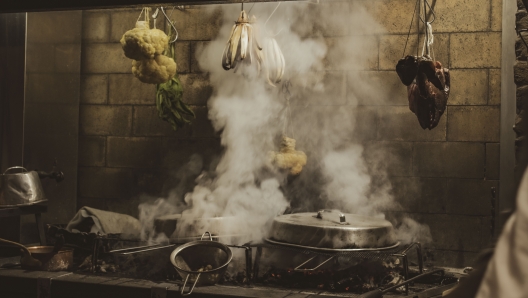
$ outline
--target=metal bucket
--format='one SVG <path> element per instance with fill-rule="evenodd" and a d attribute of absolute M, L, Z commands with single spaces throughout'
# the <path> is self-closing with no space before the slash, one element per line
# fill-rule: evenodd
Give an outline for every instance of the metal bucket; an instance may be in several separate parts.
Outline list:
<path fill-rule="evenodd" d="M 46 201 L 45 195 L 42 187 L 38 173 L 34 171 L 28 171 L 22 167 L 10 167 L 0 177 L 0 207 L 21 206 L 34 204 L 42 201 Z M 25 171 L 20 173 L 7 173 L 15 169 L 19 169 Z"/>
<path fill-rule="evenodd" d="M 195 286 L 206 285 L 215 285 L 224 275 L 228 265 L 232 259 L 232 253 L 229 247 L 221 243 L 212 240 L 210 232 L 206 232 L 202 235 L 202 239 L 205 234 L 209 234 L 210 240 L 201 240 L 190 242 L 178 247 L 171 253 L 170 260 L 178 273 L 184 281 L 180 294 L 186 296 L 191 294 Z M 184 292 L 187 282 L 194 283 L 187 293 Z"/>

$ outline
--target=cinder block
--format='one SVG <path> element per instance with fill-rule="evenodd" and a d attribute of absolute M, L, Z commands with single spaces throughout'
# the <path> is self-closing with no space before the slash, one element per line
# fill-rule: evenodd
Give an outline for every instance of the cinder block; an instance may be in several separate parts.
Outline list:
<path fill-rule="evenodd" d="M 163 158 L 162 167 L 170 169 L 178 169 L 188 163 L 193 155 L 198 154 L 203 161 L 203 168 L 208 169 L 211 163 L 220 156 L 222 148 L 220 144 L 220 140 L 216 138 L 164 138 L 162 148 L 162 154 Z"/>
<path fill-rule="evenodd" d="M 320 30 L 323 36 L 344 36 L 349 34 L 350 30 L 352 24 L 355 18 L 351 15 L 358 13 L 354 11 L 350 11 L 350 6 L 348 1 L 339 2 L 335 2 L 321 2 L 319 7 L 310 7 L 316 9 L 321 17 L 316 19 L 320 22 L 316 22 L 316 30 Z M 343 20 L 347 20 L 347 23 L 343 23 Z M 356 27 L 356 31 L 358 31 L 359 27 Z"/>
<path fill-rule="evenodd" d="M 342 71 L 328 71 L 324 72 L 315 72 L 297 76 L 291 80 L 292 86 L 290 90 L 293 95 L 290 103 L 294 106 L 300 105 L 304 106 L 308 104 L 313 105 L 343 105 L 347 103 L 346 92 L 346 73 Z M 313 84 L 311 88 L 306 88 L 303 86 Z"/>
<path fill-rule="evenodd" d="M 407 55 L 416 55 L 418 46 L 419 50 L 418 52 L 421 56 L 424 39 L 424 35 L 420 33 L 419 41 L 415 33 L 414 35 L 409 36 L 409 38 L 405 52 L 403 53 L 405 46 L 407 35 L 385 35 L 380 37 L 379 54 L 379 66 L 380 70 L 390 70 L 394 71 L 398 60 Z M 434 35 L 434 44 L 431 52 L 431 56 L 434 56 L 435 60 L 440 61 L 445 68 L 451 66 L 448 60 L 449 44 L 450 39 L 449 34 L 443 34 L 439 33 Z M 461 48 L 457 48 L 458 51 Z"/>
<path fill-rule="evenodd" d="M 125 32 L 134 28 L 142 9 L 143 8 L 128 8 L 126 9 L 119 9 L 113 10 L 110 14 L 110 21 L 111 25 L 110 34 L 110 42 L 119 42 Z M 141 20 L 145 19 L 144 18 L 144 14 L 141 15 Z M 151 20 L 150 26 L 152 26 L 152 22 Z"/>
<path fill-rule="evenodd" d="M 82 38 L 84 42 L 108 42 L 110 37 L 110 14 L 107 12 L 103 12 L 99 11 L 95 12 L 87 11 L 83 11 L 82 30 Z"/>
<path fill-rule="evenodd" d="M 502 12 L 503 0 L 491 0 L 491 30 L 494 31 L 501 31 L 502 29 Z"/>
<path fill-rule="evenodd" d="M 392 106 L 388 107 L 379 108 L 379 123 L 377 135 L 379 140 L 408 141 L 446 141 L 446 125 L 447 121 L 446 114 L 442 115 L 438 124 L 433 130 L 426 129 L 422 129 L 416 116 L 407 106 Z"/>
<path fill-rule="evenodd" d="M 359 106 L 353 109 L 354 128 L 352 135 L 352 139 L 356 141 L 371 141 L 376 139 L 376 135 L 378 123 L 378 108 L 370 106 Z"/>
<path fill-rule="evenodd" d="M 78 176 L 78 196 L 85 198 L 97 198 L 101 199 L 106 198 L 124 198 L 129 199 L 132 194 L 132 190 L 134 177 L 132 172 L 126 169 L 99 167 L 79 167 Z M 137 204 L 133 207 L 137 208 Z"/>
<path fill-rule="evenodd" d="M 196 119 L 193 119 L 192 123 L 187 127 L 182 130 L 181 134 L 186 134 L 185 130 L 188 129 L 192 132 L 190 134 L 193 138 L 195 137 L 202 138 L 219 137 L 219 135 L 214 129 L 211 122 L 208 117 L 208 111 L 207 107 L 197 106 L 190 106 L 196 115 Z"/>
<path fill-rule="evenodd" d="M 25 135 L 56 135 L 72 137 L 78 134 L 79 116 L 78 104 L 60 104 L 38 103 L 26 103 L 25 108 L 25 116 L 24 131 Z"/>
<path fill-rule="evenodd" d="M 408 177 L 389 177 L 392 187 L 392 193 L 396 202 L 398 202 L 401 206 L 402 211 L 406 212 L 429 213 L 445 213 L 446 207 L 447 186 L 445 178 L 430 178 Z"/>
<path fill-rule="evenodd" d="M 521 86 L 523 87 L 518 87 L 516 91 L 516 105 L 517 109 L 522 110 L 526 110 L 526 109 L 528 106 L 528 86 Z"/>
<path fill-rule="evenodd" d="M 452 68 L 486 68 L 484 67 L 500 68 L 501 62 L 501 32 L 483 32 L 481 33 L 455 33 L 451 34 L 450 43 L 450 63 Z"/>
<path fill-rule="evenodd" d="M 99 135 L 104 136 L 109 135 L 122 136 L 126 136 L 130 135 L 132 128 L 132 107 L 128 106 L 110 106 L 88 105 L 80 105 L 80 114 L 79 127 L 81 135 Z"/>
<path fill-rule="evenodd" d="M 104 74 L 100 75 L 81 75 L 81 89 L 80 102 L 84 104 L 103 104 L 107 103 L 108 97 L 108 75 Z"/>
<path fill-rule="evenodd" d="M 521 86 L 526 85 L 528 84 L 528 65 L 526 61 L 517 61 L 514 65 L 514 81 L 517 86 Z"/>
<path fill-rule="evenodd" d="M 29 137 L 24 138 L 24 165 L 28 170 L 37 169 L 45 171 L 51 171 L 56 161 L 58 166 L 67 176 L 70 180 L 76 173 L 77 162 L 78 140 L 77 136 L 72 136 L 66 137 L 62 134 L 50 135 L 52 134 L 28 134 Z M 47 185 L 50 189 L 59 185 L 55 181 L 51 185 Z M 42 183 L 44 185 L 49 180 L 43 180 Z M 40 123 L 30 123 L 30 125 L 37 125 Z M 72 172 L 66 172 L 70 170 L 71 168 Z"/>
<path fill-rule="evenodd" d="M 486 143 L 486 179 L 491 180 L 498 180 L 500 176 L 499 177 L 500 163 L 500 143 Z"/>
<path fill-rule="evenodd" d="M 61 73 L 69 73 L 73 75 L 77 75 L 80 71 L 81 65 L 81 47 L 80 42 L 76 44 L 59 44 L 55 46 L 55 71 Z"/>
<path fill-rule="evenodd" d="M 106 144 L 106 137 L 92 136 L 79 136 L 79 150 L 78 164 L 81 166 L 105 166 Z"/>
<path fill-rule="evenodd" d="M 183 101 L 188 104 L 195 105 L 206 105 L 208 100 L 211 96 L 213 91 L 213 87 L 210 82 L 207 74 L 187 74 L 179 76 L 182 83 L 184 90 L 183 97 Z"/>
<path fill-rule="evenodd" d="M 347 75 L 347 94 L 348 102 L 353 105 L 408 105 L 407 92 L 407 87 L 403 85 L 395 71 L 349 71 Z"/>
<path fill-rule="evenodd" d="M 492 236 L 491 226 L 492 218 L 491 216 L 486 216 L 484 217 L 480 217 L 481 221 L 482 229 L 481 227 L 482 232 L 480 245 L 482 246 L 480 247 L 486 248 L 491 247 L 497 243 L 493 241 Z M 496 234 L 497 233 L 494 226 L 494 234 Z M 494 220 L 494 225 L 496 225 L 495 222 Z"/>
<path fill-rule="evenodd" d="M 134 111 L 133 130 L 134 136 L 189 136 L 184 133 L 189 133 L 189 130 L 182 132 L 182 130 L 174 131 L 170 123 L 166 122 L 159 118 L 158 113 L 156 106 L 135 106 Z"/>
<path fill-rule="evenodd" d="M 432 24 L 434 32 L 466 32 L 485 31 L 489 30 L 490 16 L 491 14 L 489 1 L 484 2 L 481 0 L 465 0 L 461 1 L 444 1 L 435 3 L 434 9 L 436 14 L 436 21 Z"/>
<path fill-rule="evenodd" d="M 340 37 L 333 37 L 325 38 L 325 42 L 327 47 L 327 52 L 324 61 L 325 69 L 330 70 L 378 70 L 378 54 L 379 42 L 377 36 L 367 35 L 354 35 L 356 36 Z"/>
<path fill-rule="evenodd" d="M 455 69 L 450 71 L 451 84 L 450 95 L 448 99 L 448 105 L 486 105 L 488 100 L 488 74 L 486 69 Z"/>
<path fill-rule="evenodd" d="M 180 73 L 186 73 L 190 72 L 190 60 L 191 62 L 190 53 L 190 49 L 191 43 L 189 42 L 176 42 L 175 54 L 176 58 L 175 62 L 177 63 L 177 72 Z"/>
<path fill-rule="evenodd" d="M 432 245 L 435 249 L 478 252 L 484 247 L 481 247 L 481 239 L 482 229 L 480 217 L 471 216 L 435 214 L 420 215 L 420 221 L 426 224 L 430 227 L 433 241 Z"/>
<path fill-rule="evenodd" d="M 448 122 L 447 141 L 472 141 L 495 142 L 499 142 L 500 114 L 500 108 L 497 106 L 479 106 L 471 107 L 469 106 L 459 107 L 452 106 L 447 109 Z"/>
<path fill-rule="evenodd" d="M 161 138 L 131 137 L 108 137 L 107 142 L 107 166 L 112 167 L 147 168 L 149 168 L 160 166 L 161 156 L 160 158 L 161 150 Z"/>
<path fill-rule="evenodd" d="M 197 56 L 198 54 L 202 53 L 203 49 L 211 43 L 207 41 L 194 41 L 189 44 L 191 44 L 190 57 L 190 72 L 195 73 L 205 72 L 204 71 L 204 70 L 200 68 L 200 65 L 198 61 Z M 219 62 L 219 66 L 218 71 L 223 71 Z"/>
<path fill-rule="evenodd" d="M 473 215 L 489 216 L 491 213 L 491 200 L 492 196 L 491 191 L 491 187 L 495 187 L 498 195 L 498 181 L 466 179 L 448 179 L 447 184 L 447 198 L 446 209 L 448 214 Z"/>
<path fill-rule="evenodd" d="M 37 12 L 30 12 L 27 16 L 27 43 L 51 43 L 55 44 L 60 43 L 78 43 L 81 41 L 82 25 L 82 10 L 78 10 L 74 11 L 59 11 Z"/>
<path fill-rule="evenodd" d="M 390 176 L 410 176 L 412 173 L 412 143 L 408 142 L 370 142 L 365 144 L 364 155 L 365 161 L 372 173 L 376 173 L 376 175 L 382 175 L 386 173 Z"/>
<path fill-rule="evenodd" d="M 55 44 L 35 43 L 31 43 L 28 41 L 26 48 L 26 73 L 51 73 L 55 72 L 54 58 L 55 52 Z"/>
<path fill-rule="evenodd" d="M 218 35 L 222 22 L 223 16 L 222 9 L 218 7 L 211 9 L 207 9 L 203 7 L 198 7 L 196 8 L 190 8 L 183 11 L 175 9 L 171 18 L 175 21 L 176 28 L 186 28 L 179 31 L 179 40 L 191 40 L 195 41 L 204 40 L 209 40 L 213 39 Z M 238 18 L 238 14 L 232 18 L 234 22 Z"/>
<path fill-rule="evenodd" d="M 41 74 L 34 73 L 32 74 L 27 74 L 26 79 L 26 102 L 41 103 L 77 104 L 79 102 L 80 92 L 80 75 L 62 74 L 57 73 Z"/>
<path fill-rule="evenodd" d="M 488 105 L 500 105 L 501 101 L 501 70 L 499 69 L 489 69 L 489 96 Z"/>
<path fill-rule="evenodd" d="M 82 73 L 106 73 L 104 74 L 113 73 L 131 73 L 132 65 L 132 60 L 125 57 L 122 49 L 120 43 L 98 43 L 94 44 L 87 44 L 82 47 L 82 61 L 81 65 Z"/>
<path fill-rule="evenodd" d="M 113 212 L 129 215 L 136 218 L 139 218 L 139 214 L 138 205 L 142 203 L 141 198 L 136 192 L 130 191 L 134 196 L 115 198 L 106 201 L 107 210 Z"/>
<path fill-rule="evenodd" d="M 467 142 L 418 142 L 414 144 L 413 155 L 413 172 L 414 176 L 425 177 L 442 177 L 465 178 L 484 178 L 485 164 L 485 148 L 484 144 Z"/>
<path fill-rule="evenodd" d="M 351 6 L 350 11 L 353 12 L 358 10 L 362 11 L 364 15 L 370 15 L 386 30 L 391 34 L 399 33 L 403 34 L 408 32 L 413 10 L 415 6 L 416 1 L 410 0 L 375 0 L 371 1 L 350 1 Z M 414 33 L 416 32 L 416 19 L 415 17 L 413 23 Z M 375 28 L 374 32 L 379 33 L 383 33 L 383 31 Z"/>
<path fill-rule="evenodd" d="M 109 74 L 109 104 L 124 104 L 147 105 L 155 104 L 156 100 L 156 88 L 154 84 L 148 84 L 140 82 L 133 74 Z"/>

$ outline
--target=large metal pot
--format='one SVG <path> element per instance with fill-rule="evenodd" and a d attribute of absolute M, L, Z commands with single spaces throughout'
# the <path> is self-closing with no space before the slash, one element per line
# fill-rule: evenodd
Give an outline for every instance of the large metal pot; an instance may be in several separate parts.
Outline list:
<path fill-rule="evenodd" d="M 195 286 L 206 285 L 215 285 L 224 275 L 228 265 L 232 259 L 232 252 L 227 246 L 219 242 L 213 241 L 209 232 L 210 240 L 201 240 L 190 242 L 178 247 L 171 253 L 170 258 L 171 262 L 178 273 L 184 281 L 181 287 L 181 295 L 186 296 L 191 294 Z M 184 292 L 187 282 L 194 283 L 188 292 Z"/>
<path fill-rule="evenodd" d="M 288 245 L 308 248 L 320 250 L 344 250 L 367 249 L 375 248 L 377 249 L 390 247 L 397 244 L 394 233 L 392 224 L 388 221 L 383 219 L 353 214 L 344 214 L 337 210 L 320 210 L 319 212 L 309 213 L 299 213 L 283 215 L 279 216 L 274 219 L 268 241 Z"/>
<path fill-rule="evenodd" d="M 0 207 L 7 207 L 14 206 L 29 205 L 44 201 L 47 201 L 40 181 L 39 174 L 35 171 L 28 171 L 22 167 L 10 167 L 0 177 Z M 15 170 L 21 170 L 24 172 L 16 173 L 7 173 Z"/>

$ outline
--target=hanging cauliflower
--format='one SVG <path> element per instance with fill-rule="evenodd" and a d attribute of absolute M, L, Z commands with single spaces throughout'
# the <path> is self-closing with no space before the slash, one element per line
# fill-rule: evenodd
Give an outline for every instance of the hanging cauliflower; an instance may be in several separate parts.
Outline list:
<path fill-rule="evenodd" d="M 164 32 L 158 29 L 149 29 L 149 22 L 138 21 L 134 29 L 125 32 L 120 41 L 126 57 L 133 59 L 132 64 L 132 72 L 142 83 L 157 84 L 164 83 L 172 79 L 176 73 L 177 66 L 174 60 L 162 54 L 168 47 L 169 38 Z"/>
<path fill-rule="evenodd" d="M 133 60 L 132 65 L 132 72 L 141 82 L 153 84 L 158 84 L 163 83 L 168 81 L 176 74 L 176 70 L 177 66 L 173 59 L 168 57 L 164 55 L 158 55 L 153 59 Z"/>
<path fill-rule="evenodd" d="M 168 46 L 168 36 L 162 31 L 158 29 L 149 29 L 148 24 L 146 25 L 142 22 L 137 22 L 141 24 L 136 24 L 136 28 L 127 31 L 122 37 L 120 41 L 126 57 L 134 60 L 153 59 L 156 55 L 160 55 Z"/>
<path fill-rule="evenodd" d="M 282 169 L 289 169 L 290 174 L 294 175 L 298 175 L 302 170 L 303 166 L 306 165 L 307 160 L 307 156 L 304 152 L 295 150 L 296 141 L 294 139 L 283 136 L 282 138 L 280 152 L 269 152 L 269 157 L 272 163 L 278 167 Z"/>

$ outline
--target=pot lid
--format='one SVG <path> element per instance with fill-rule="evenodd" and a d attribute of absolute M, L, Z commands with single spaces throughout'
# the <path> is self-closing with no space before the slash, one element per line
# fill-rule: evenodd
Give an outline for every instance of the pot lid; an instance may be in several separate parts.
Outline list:
<path fill-rule="evenodd" d="M 392 224 L 387 220 L 380 218 L 355 214 L 343 213 L 338 210 L 333 210 L 326 209 L 316 212 L 298 213 L 283 215 L 276 217 L 275 221 L 296 225 L 328 228 L 349 229 L 359 230 L 362 229 L 368 229 L 384 227 L 392 228 Z"/>
<path fill-rule="evenodd" d="M 393 227 L 391 223 L 385 219 L 355 214 L 343 213 L 338 210 L 330 210 L 326 209 L 315 212 L 289 214 L 279 216 L 274 219 L 270 233 L 270 239 L 275 241 L 309 247 L 318 248 L 344 249 L 365 248 L 382 248 L 391 246 L 396 243 L 393 231 Z"/>

